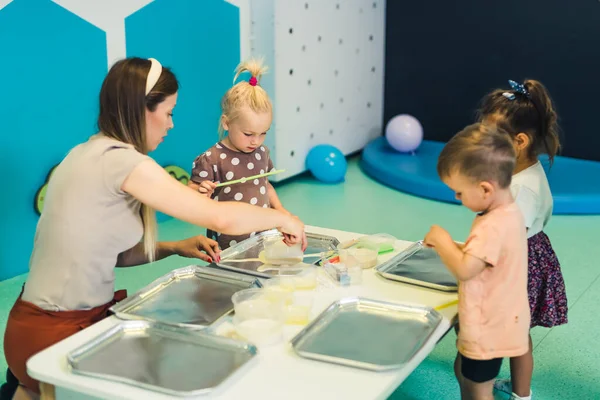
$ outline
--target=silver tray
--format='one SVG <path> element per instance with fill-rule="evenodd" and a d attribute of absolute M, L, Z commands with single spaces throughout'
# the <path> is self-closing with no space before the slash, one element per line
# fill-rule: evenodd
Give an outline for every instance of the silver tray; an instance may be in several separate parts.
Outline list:
<path fill-rule="evenodd" d="M 71 352 L 66 357 L 73 373 L 120 382 L 152 391 L 174 396 L 197 396 L 211 392 L 257 355 L 257 348 L 250 344 L 234 340 L 147 321 L 121 321 L 119 325 L 112 328 Z"/>
<path fill-rule="evenodd" d="M 231 298 L 234 293 L 243 289 L 262 286 L 258 279 L 245 275 L 202 266 L 190 266 L 174 270 L 153 282 L 133 295 L 109 308 L 120 319 L 141 319 L 158 322 L 170 325 L 195 329 L 202 329 L 218 320 L 225 315 L 233 311 L 233 304 Z"/>
<path fill-rule="evenodd" d="M 391 259 L 375 268 L 376 272 L 388 279 L 449 292 L 456 292 L 458 288 L 457 280 L 443 263 L 438 254 L 432 249 L 425 246 L 422 241 L 418 241 Z"/>
<path fill-rule="evenodd" d="M 239 272 L 263 278 L 270 278 L 278 274 L 278 271 L 270 271 L 258 272 L 257 270 L 263 263 L 253 261 L 227 264 L 227 260 L 235 259 L 258 258 L 258 254 L 263 250 L 267 241 L 274 240 L 283 239 L 282 233 L 275 229 L 259 233 L 225 250 L 221 254 L 221 261 L 216 265 L 220 268 L 232 271 Z M 338 239 L 334 237 L 312 233 L 306 233 L 308 245 L 305 254 L 311 254 L 336 250 L 339 243 Z M 319 257 L 306 257 L 303 262 L 310 264 L 316 264 L 323 259 Z"/>
<path fill-rule="evenodd" d="M 291 344 L 298 355 L 306 358 L 375 371 L 385 371 L 400 368 L 411 360 L 415 355 L 427 342 L 442 320 L 441 314 L 429 307 L 389 303 L 356 297 L 352 297 L 335 302 L 292 339 Z"/>

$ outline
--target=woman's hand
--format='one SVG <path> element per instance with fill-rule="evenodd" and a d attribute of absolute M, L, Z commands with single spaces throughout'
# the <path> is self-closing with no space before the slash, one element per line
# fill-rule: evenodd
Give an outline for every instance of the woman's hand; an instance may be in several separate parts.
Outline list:
<path fill-rule="evenodd" d="M 282 233 L 284 237 L 284 242 L 288 245 L 292 245 L 301 242 L 302 244 L 302 252 L 306 249 L 307 245 L 307 241 L 303 223 L 297 216 L 289 215 L 285 224 L 281 227 L 279 229 Z"/>
<path fill-rule="evenodd" d="M 190 258 L 197 258 L 210 263 L 220 261 L 220 250 L 217 242 L 202 235 L 198 235 L 190 238 L 175 242 L 175 253 L 180 256 Z"/>

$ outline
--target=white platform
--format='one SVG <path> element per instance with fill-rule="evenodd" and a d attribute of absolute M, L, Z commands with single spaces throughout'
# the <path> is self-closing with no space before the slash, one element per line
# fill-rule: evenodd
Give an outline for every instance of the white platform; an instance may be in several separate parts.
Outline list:
<path fill-rule="evenodd" d="M 252 362 L 237 373 L 210 396 L 196 397 L 203 399 L 284 399 L 288 400 L 303 399 L 386 399 L 432 351 L 438 341 L 450 328 L 457 315 L 457 309 L 454 305 L 441 311 L 445 318 L 429 341 L 413 360 L 401 369 L 382 373 L 368 371 L 300 358 L 289 346 L 289 340 L 302 328 L 289 326 L 285 331 L 286 340 L 279 344 L 259 349 L 259 356 Z M 117 317 L 110 317 L 47 349 L 31 358 L 27 365 L 29 374 L 36 379 L 56 385 L 56 399 L 166 399 L 170 397 L 123 384 L 75 375 L 70 372 L 66 359 L 66 354 L 118 323 Z M 360 296 L 384 301 L 410 303 L 432 306 L 437 306 L 456 299 L 456 293 L 445 293 L 386 280 L 375 274 L 374 270 L 364 270 L 362 285 L 343 288 L 337 287 L 316 292 L 314 316 L 318 314 L 333 302 L 347 296 Z M 307 231 L 336 237 L 341 241 L 349 240 L 362 235 L 353 233 L 307 226 Z M 400 249 L 407 247 L 411 242 L 399 241 Z M 383 262 L 395 254 L 388 254 L 380 258 L 379 262 Z M 377 340 L 377 333 L 373 331 L 373 340 Z"/>

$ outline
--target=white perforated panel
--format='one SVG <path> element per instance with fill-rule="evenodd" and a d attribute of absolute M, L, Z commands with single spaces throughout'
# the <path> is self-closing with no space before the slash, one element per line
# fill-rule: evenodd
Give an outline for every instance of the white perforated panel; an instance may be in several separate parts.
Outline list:
<path fill-rule="evenodd" d="M 270 76 L 263 79 L 263 85 L 270 93 L 275 106 L 274 123 L 267 144 L 272 148 L 277 168 L 286 169 L 286 173 L 276 176 L 272 180 L 280 180 L 305 171 L 305 159 L 308 152 L 315 145 L 325 143 L 335 145 L 346 155 L 361 149 L 370 141 L 381 133 L 383 120 L 383 81 L 385 25 L 385 1 L 347 0 L 316 0 L 310 1 L 288 0 L 251 0 L 252 55 L 263 56 L 270 69 Z"/>

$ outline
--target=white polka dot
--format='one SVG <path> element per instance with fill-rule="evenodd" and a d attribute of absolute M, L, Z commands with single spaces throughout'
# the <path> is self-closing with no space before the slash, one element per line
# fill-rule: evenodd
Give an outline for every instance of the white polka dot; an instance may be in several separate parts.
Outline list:
<path fill-rule="evenodd" d="M 243 183 L 245 183 L 247 180 L 247 178 L 243 177 L 245 178 L 241 178 L 240 182 Z"/>
<path fill-rule="evenodd" d="M 208 176 L 208 172 L 204 171 L 201 171 L 199 174 L 200 177 L 204 177 L 203 178 Z"/>
<path fill-rule="evenodd" d="M 213 165 L 213 169 L 215 173 L 216 171 L 217 173 L 218 169 L 217 165 Z"/>
<path fill-rule="evenodd" d="M 252 237 L 256 235 L 256 232 L 252 232 L 250 235 L 250 237 Z"/>
<path fill-rule="evenodd" d="M 263 185 L 260 189 L 260 193 L 264 195 L 266 193 L 266 189 Z"/>
<path fill-rule="evenodd" d="M 229 246 L 233 246 L 237 244 L 237 241 L 235 240 L 231 240 L 229 244 L 231 245 Z"/>
<path fill-rule="evenodd" d="M 273 166 L 271 169 L 271 172 L 276 170 L 275 166 L 274 168 Z"/>
<path fill-rule="evenodd" d="M 255 153 L 255 156 L 257 160 L 261 160 L 262 157 L 261 156 L 259 153 Z"/>
<path fill-rule="evenodd" d="M 250 204 L 255 205 L 257 204 L 258 200 L 256 197 L 254 197 L 250 200 Z"/>
<path fill-rule="evenodd" d="M 207 151 L 205 154 L 207 156 L 209 156 L 213 153 L 211 151 Z"/>
<path fill-rule="evenodd" d="M 196 167 L 196 163 L 194 161 L 192 164 L 192 168 L 195 168 Z"/>
<path fill-rule="evenodd" d="M 232 164 L 234 165 L 238 165 L 240 161 L 238 158 L 233 158 L 232 160 Z"/>
<path fill-rule="evenodd" d="M 221 159 L 224 159 L 228 156 L 224 153 L 221 153 L 220 156 Z"/>
<path fill-rule="evenodd" d="M 261 169 L 260 172 L 260 174 L 264 174 L 265 173 L 264 169 Z"/>
<path fill-rule="evenodd" d="M 231 192 L 231 187 L 227 186 L 224 190 L 224 193 L 227 194 Z"/>
<path fill-rule="evenodd" d="M 215 147 L 218 149 L 222 149 L 222 146 L 218 144 L 217 143 Z"/>
<path fill-rule="evenodd" d="M 263 146 L 262 146 L 260 147 L 261 151 L 263 151 L 264 153 L 265 149 Z"/>
<path fill-rule="evenodd" d="M 254 164 L 250 162 L 250 163 L 247 164 L 248 169 L 252 170 L 254 168 Z"/>
<path fill-rule="evenodd" d="M 254 182 L 255 185 L 259 185 L 259 179 L 255 179 Z"/>
<path fill-rule="evenodd" d="M 218 201 L 219 199 L 218 195 L 217 197 L 216 195 L 214 198 L 215 201 Z"/>
<path fill-rule="evenodd" d="M 237 193 L 234 195 L 234 199 L 237 201 L 238 201 L 242 200 L 243 196 L 243 194 L 241 193 Z"/>
<path fill-rule="evenodd" d="M 269 205 L 265 204 L 264 203 L 263 208 L 268 208 L 268 206 Z"/>
<path fill-rule="evenodd" d="M 234 174 L 233 172 L 229 171 L 228 173 L 227 171 L 226 178 L 227 180 L 231 180 L 233 178 Z"/>

